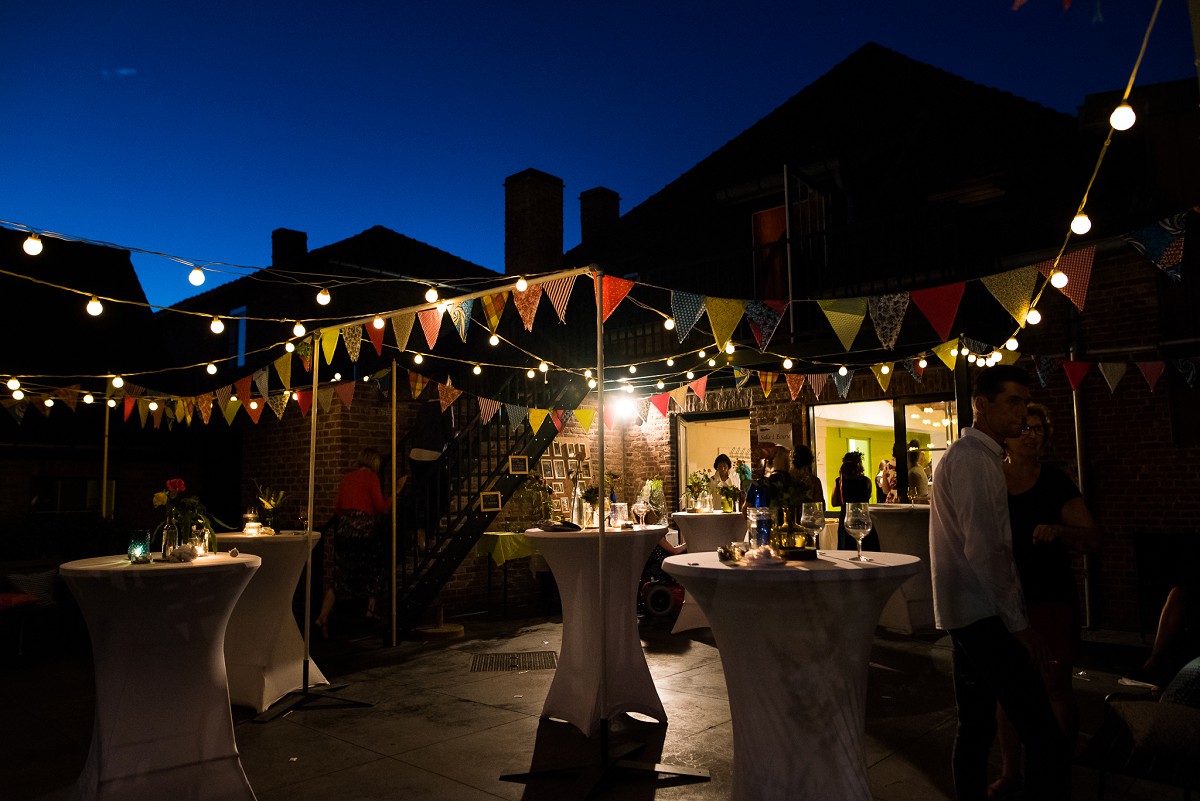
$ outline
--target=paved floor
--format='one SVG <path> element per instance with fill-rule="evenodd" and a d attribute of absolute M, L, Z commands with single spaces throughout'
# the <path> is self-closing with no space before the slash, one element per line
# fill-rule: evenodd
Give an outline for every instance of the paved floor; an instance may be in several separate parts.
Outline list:
<path fill-rule="evenodd" d="M 371 703 L 369 708 L 304 708 L 265 724 L 253 722 L 250 711 L 235 707 L 236 735 L 246 772 L 259 800 L 415 798 L 454 801 L 583 797 L 572 773 L 523 784 L 500 781 L 500 775 L 540 766 L 597 762 L 598 738 L 584 739 L 572 726 L 538 719 L 554 670 L 471 672 L 472 658 L 476 654 L 559 651 L 562 622 L 553 618 L 466 622 L 466 638 L 442 643 L 407 643 L 358 662 L 357 668 L 339 677 L 349 685 L 337 695 Z M 613 723 L 612 744 L 634 741 L 648 743 L 638 758 L 706 769 L 713 779 L 706 783 L 681 783 L 630 774 L 609 773 L 591 797 L 598 799 L 728 799 L 731 779 L 731 722 L 719 654 L 707 630 L 672 636 L 669 621 L 645 620 L 641 626 L 646 657 L 668 715 L 666 726 L 627 718 Z M 867 709 L 867 759 L 873 796 L 880 801 L 936 800 L 952 798 L 948 765 L 954 723 L 947 641 L 936 635 L 904 637 L 879 633 L 872 652 Z M 9 801 L 67 799 L 90 742 L 92 691 L 88 654 L 57 654 L 3 666 L 5 723 L 0 741 L 1 796 Z M 1117 688 L 1117 674 L 1091 663 L 1076 680 L 1085 732 L 1096 731 L 1102 697 Z M 1179 797 L 1171 788 L 1113 777 L 1105 798 L 1132 801 Z M 1075 768 L 1076 799 L 1096 798 L 1094 771 Z M 170 687 L 170 676 L 146 676 L 146 703 Z"/>

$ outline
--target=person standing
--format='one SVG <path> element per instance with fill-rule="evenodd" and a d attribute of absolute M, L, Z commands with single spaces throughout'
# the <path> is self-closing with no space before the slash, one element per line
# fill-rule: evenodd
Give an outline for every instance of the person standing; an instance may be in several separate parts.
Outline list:
<path fill-rule="evenodd" d="M 718 455 L 714 461 L 715 474 L 710 480 L 710 493 L 713 497 L 714 507 L 720 503 L 723 488 L 729 488 L 738 492 L 738 503 L 744 502 L 745 496 L 741 489 L 741 480 L 739 475 L 732 470 L 732 464 L 730 458 L 723 453 Z"/>
<path fill-rule="evenodd" d="M 1066 738 L 1055 718 L 1039 669 L 1049 661 L 1041 639 L 1029 626 L 1020 581 L 1012 553 L 1012 537 L 1006 483 L 1002 467 L 1005 439 L 1020 435 L 1030 396 L 1028 373 L 1010 364 L 983 369 L 976 377 L 972 393 L 973 425 L 950 447 L 935 474 L 930 516 L 930 547 L 935 623 L 950 634 L 953 648 L 953 672 L 958 722 L 951 763 L 957 800 L 982 801 L 987 798 L 988 755 L 996 733 L 996 704 L 1002 707 L 1016 729 L 1027 754 L 1026 793 L 1032 799 L 1070 799 L 1070 763 Z"/>
<path fill-rule="evenodd" d="M 856 550 L 857 546 L 856 542 L 845 527 L 846 503 L 869 503 L 871 495 L 871 480 L 864 475 L 863 454 L 857 451 L 851 451 L 844 455 L 830 500 L 831 506 L 839 508 L 838 542 L 836 547 L 840 550 Z M 873 528 L 863 540 L 863 550 L 880 551 L 878 535 Z"/>
<path fill-rule="evenodd" d="M 414 496 L 417 550 L 424 554 L 427 547 L 427 532 L 431 529 L 436 531 L 448 496 L 448 478 L 446 466 L 441 458 L 452 437 L 451 424 L 437 399 L 428 399 L 418 410 L 414 425 L 409 458 L 410 468 L 414 482 Z"/>

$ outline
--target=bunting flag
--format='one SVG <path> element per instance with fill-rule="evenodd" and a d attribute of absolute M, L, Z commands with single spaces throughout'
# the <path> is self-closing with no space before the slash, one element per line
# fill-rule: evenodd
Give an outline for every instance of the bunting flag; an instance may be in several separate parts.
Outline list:
<path fill-rule="evenodd" d="M 563 429 L 564 421 L 564 411 L 560 409 L 552 411 L 550 416 L 558 432 L 561 433 Z"/>
<path fill-rule="evenodd" d="M 516 292 L 512 294 L 512 298 L 527 331 L 532 331 L 538 307 L 543 290 L 542 285 L 529 285 L 525 292 Z"/>
<path fill-rule="evenodd" d="M 833 380 L 839 396 L 846 399 L 853 378 L 856 371 L 852 369 L 848 369 L 846 375 L 841 375 L 839 371 L 832 373 L 831 376 Z"/>
<path fill-rule="evenodd" d="M 393 315 L 390 319 L 398 348 L 402 351 L 406 349 L 415 321 L 415 316 L 412 312 Z"/>
<path fill-rule="evenodd" d="M 188 408 L 188 404 L 181 398 L 177 398 L 175 401 L 175 419 L 178 421 L 184 421 L 186 418 L 186 423 L 190 426 L 191 420 L 191 414 Z"/>
<path fill-rule="evenodd" d="M 341 403 L 347 410 L 351 409 L 356 389 L 358 382 L 352 380 L 337 383 L 334 387 L 334 392 Z"/>
<path fill-rule="evenodd" d="M 439 306 L 432 309 L 421 310 L 417 313 L 430 350 L 434 350 L 439 334 L 441 321 L 445 310 L 445 306 Z"/>
<path fill-rule="evenodd" d="M 415 401 L 420 396 L 428 383 L 428 378 L 416 372 L 409 371 L 409 380 L 412 397 Z"/>
<path fill-rule="evenodd" d="M 243 406 L 244 410 L 256 426 L 261 416 L 262 412 L 264 408 L 264 404 L 261 399 L 254 399 Z"/>
<path fill-rule="evenodd" d="M 480 300 L 483 309 L 487 327 L 492 333 L 496 332 L 505 307 L 508 296 L 508 292 L 500 292 L 484 296 Z"/>
<path fill-rule="evenodd" d="M 878 339 L 886 350 L 893 350 L 900 331 L 909 303 L 909 296 L 907 292 L 875 296 L 868 299 L 868 308 Z"/>
<path fill-rule="evenodd" d="M 378 356 L 382 354 L 385 326 L 383 325 L 376 326 L 374 322 L 381 322 L 383 318 L 378 318 L 370 324 L 365 326 L 370 340 Z"/>
<path fill-rule="evenodd" d="M 3 398 L 0 402 L 11 415 L 17 424 L 21 423 L 29 407 L 28 400 L 16 401 L 10 398 Z"/>
<path fill-rule="evenodd" d="M 1039 379 L 1040 384 L 1042 388 L 1046 387 L 1049 379 L 1059 364 L 1059 360 L 1052 357 L 1043 356 L 1041 357 L 1035 357 L 1035 369 Z"/>
<path fill-rule="evenodd" d="M 141 386 L 128 381 L 126 381 L 124 385 L 124 394 L 130 396 L 137 398 L 141 397 L 145 393 L 145 388 Z"/>
<path fill-rule="evenodd" d="M 1172 361 L 1172 362 L 1187 384 L 1189 388 L 1194 388 L 1197 377 L 1197 367 L 1193 361 L 1185 358 L 1179 358 Z"/>
<path fill-rule="evenodd" d="M 673 317 L 675 321 L 675 330 L 680 344 L 684 341 L 705 310 L 705 300 L 703 296 L 686 292 L 672 291 L 670 300 Z"/>
<path fill-rule="evenodd" d="M 292 354 L 286 352 L 274 361 L 273 365 L 284 389 L 291 390 L 291 376 Z"/>
<path fill-rule="evenodd" d="M 670 392 L 664 392 L 650 398 L 651 404 L 659 413 L 662 417 L 667 417 L 669 408 L 670 396 Z"/>
<path fill-rule="evenodd" d="M 238 399 L 243 402 L 248 402 L 251 393 L 250 389 L 251 385 L 251 376 L 247 375 L 234 382 L 235 393 Z"/>
<path fill-rule="evenodd" d="M 223 410 L 227 404 L 232 393 L 232 388 L 230 385 L 226 385 L 217 389 L 215 392 L 215 399 L 218 407 Z"/>
<path fill-rule="evenodd" d="M 910 300 L 922 313 L 942 340 L 949 339 L 965 287 L 965 282 L 958 282 L 942 286 L 909 292 Z"/>
<path fill-rule="evenodd" d="M 604 276 L 601 280 L 598 276 L 593 282 L 594 290 L 599 294 L 601 287 L 600 280 L 604 281 L 602 288 L 603 300 L 602 321 L 606 321 L 628 294 L 635 284 L 629 280 L 613 276 Z"/>
<path fill-rule="evenodd" d="M 678 409 L 682 411 L 686 409 L 686 404 L 688 388 L 686 384 L 668 392 L 671 398 L 675 403 Z"/>
<path fill-rule="evenodd" d="M 336 349 L 340 336 L 340 328 L 336 328 L 320 329 L 319 334 L 321 351 L 327 365 L 332 363 L 332 359 L 336 353 Z"/>
<path fill-rule="evenodd" d="M 531 427 L 534 433 L 538 432 L 546 420 L 549 415 L 549 410 L 537 408 L 530 408 L 528 412 L 528 419 Z"/>
<path fill-rule="evenodd" d="M 1102 362 L 1099 365 L 1099 369 L 1110 389 L 1110 394 L 1114 392 L 1116 388 L 1126 373 L 1127 369 L 1127 364 L 1123 362 L 1108 363 Z"/>
<path fill-rule="evenodd" d="M 1158 380 L 1164 371 L 1165 365 L 1163 361 L 1138 361 L 1136 364 L 1147 383 L 1151 392 L 1153 393 Z"/>
<path fill-rule="evenodd" d="M 331 410 L 334 397 L 333 386 L 323 386 L 318 388 L 317 393 L 317 401 L 322 414 L 328 414 Z"/>
<path fill-rule="evenodd" d="M 1083 311 L 1094 259 L 1095 246 L 1088 246 L 1062 255 L 1059 260 L 1057 269 L 1068 277 L 1068 284 L 1059 290 L 1063 294 L 1069 298 L 1079 311 Z M 1053 269 L 1053 259 L 1036 264 L 1038 271 L 1048 279 Z"/>
<path fill-rule="evenodd" d="M 786 374 L 785 378 L 791 395 L 791 400 L 795 401 L 799 396 L 803 387 L 804 387 L 806 378 L 804 374 Z"/>
<path fill-rule="evenodd" d="M 355 324 L 342 327 L 340 332 L 348 353 L 352 362 L 357 362 L 360 354 L 362 335 L 362 324 Z"/>
<path fill-rule="evenodd" d="M 222 411 L 224 418 L 229 426 L 232 426 L 237 413 L 242 403 L 238 400 L 231 399 L 228 403 L 225 404 Z"/>
<path fill-rule="evenodd" d="M 293 395 L 302 413 L 302 417 L 307 417 L 311 409 L 313 397 L 312 399 L 312 389 L 303 389 L 295 391 Z"/>
<path fill-rule="evenodd" d="M 499 401 L 481 397 L 477 398 L 479 404 L 481 424 L 487 425 L 498 410 L 500 406 Z"/>
<path fill-rule="evenodd" d="M 689 382 L 688 387 L 703 401 L 706 389 L 706 385 L 708 376 L 707 375 Z"/>
<path fill-rule="evenodd" d="M 504 403 L 506 413 L 510 426 L 515 427 L 525 421 L 528 416 L 528 407 L 522 406 L 516 404 Z"/>
<path fill-rule="evenodd" d="M 269 384 L 269 370 L 266 366 L 253 373 L 252 377 L 261 397 L 266 398 L 268 394 Z"/>
<path fill-rule="evenodd" d="M 267 397 L 267 404 L 275 414 L 277 418 L 281 420 L 284 414 L 289 397 L 281 393 Z"/>
<path fill-rule="evenodd" d="M 723 349 L 730 340 L 737 326 L 744 314 L 746 302 L 742 300 L 716 297 L 707 297 L 706 306 L 711 328 L 718 350 Z"/>
<path fill-rule="evenodd" d="M 970 338 L 964 335 L 959 338 L 959 347 L 963 356 L 972 353 L 979 355 L 986 355 L 992 353 L 995 349 L 993 346 L 979 340 Z"/>
<path fill-rule="evenodd" d="M 76 384 L 65 387 L 59 388 L 52 393 L 52 396 L 62 400 L 72 412 L 76 411 L 79 392 L 81 388 L 81 384 Z"/>
<path fill-rule="evenodd" d="M 988 276 L 984 276 L 980 280 L 993 296 L 1015 320 L 1020 327 L 1024 328 L 1036 286 L 1038 271 L 1035 266 L 1028 266 Z"/>
<path fill-rule="evenodd" d="M 588 409 L 578 408 L 574 411 L 574 416 L 585 434 L 590 431 L 594 418 L 595 409 Z"/>
<path fill-rule="evenodd" d="M 296 344 L 296 354 L 300 359 L 303 367 L 306 372 L 311 372 L 312 354 L 312 342 L 307 338 Z"/>
<path fill-rule="evenodd" d="M 759 371 L 758 374 L 764 398 L 769 397 L 776 379 L 777 377 L 775 373 L 771 372 Z"/>
<path fill-rule="evenodd" d="M 471 298 L 452 305 L 448 308 L 447 312 L 450 316 L 452 323 L 459 334 L 461 341 L 465 344 L 467 340 L 468 330 L 475 300 Z"/>
<path fill-rule="evenodd" d="M 934 354 L 942 361 L 949 370 L 954 371 L 957 358 L 958 338 L 936 346 L 932 349 Z"/>
<path fill-rule="evenodd" d="M 1062 365 L 1071 385 L 1072 389 L 1077 391 L 1082 381 L 1092 366 L 1092 362 L 1088 361 L 1074 360 L 1068 359 L 1063 361 Z"/>
<path fill-rule="evenodd" d="M 821 393 L 824 388 L 828 376 L 823 372 L 818 374 L 809 374 L 807 377 L 807 383 L 812 390 L 816 398 L 819 399 Z"/>
<path fill-rule="evenodd" d="M 775 300 L 750 300 L 745 305 L 745 314 L 759 349 L 762 353 L 768 346 L 787 306 L 787 302 Z"/>
<path fill-rule="evenodd" d="M 437 383 L 437 389 L 442 411 L 445 412 L 455 401 L 462 393 L 462 391 L 450 385 L 449 383 L 445 384 Z"/>
<path fill-rule="evenodd" d="M 1127 241 L 1175 281 L 1181 281 L 1181 265 L 1183 253 L 1187 220 L 1187 212 L 1183 212 L 1141 228 L 1124 237 Z"/>
<path fill-rule="evenodd" d="M 565 324 L 565 314 L 577 274 L 547 281 L 543 284 L 545 293 L 550 300 L 561 322 Z M 608 289 L 606 286 L 606 294 Z"/>
<path fill-rule="evenodd" d="M 213 400 L 213 393 L 205 393 L 196 397 L 196 406 L 200 413 L 202 421 L 205 425 L 209 424 Z"/>
<path fill-rule="evenodd" d="M 162 418 L 165 410 L 163 405 L 159 404 L 156 408 L 150 411 L 151 418 L 153 421 L 153 428 L 158 431 L 161 427 Z"/>
<path fill-rule="evenodd" d="M 733 372 L 735 381 L 735 387 L 740 389 L 745 386 L 749 379 L 751 374 L 750 371 L 740 368 L 734 368 Z"/>
<path fill-rule="evenodd" d="M 846 351 L 851 350 L 855 338 L 866 316 L 867 310 L 867 298 L 846 298 L 845 299 L 823 300 L 817 302 Z"/>
<path fill-rule="evenodd" d="M 871 369 L 875 376 L 882 390 L 887 393 L 894 370 L 894 362 L 887 362 L 885 363 L 873 365 Z"/>
<path fill-rule="evenodd" d="M 918 384 L 923 381 L 923 368 L 920 367 L 918 360 L 911 358 L 907 358 L 903 363 L 906 369 Z"/>

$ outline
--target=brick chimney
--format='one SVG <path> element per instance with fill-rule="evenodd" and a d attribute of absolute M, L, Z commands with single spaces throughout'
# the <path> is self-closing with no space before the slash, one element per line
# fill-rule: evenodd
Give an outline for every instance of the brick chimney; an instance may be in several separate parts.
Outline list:
<path fill-rule="evenodd" d="M 582 244 L 589 244 L 596 236 L 601 235 L 612 228 L 619 219 L 620 211 L 620 196 L 614 191 L 604 187 L 597 187 L 584 191 L 579 197 L 580 205 L 581 239 Z"/>
<path fill-rule="evenodd" d="M 547 272 L 560 269 L 562 265 L 563 245 L 563 183 L 561 179 L 531 168 L 510 176 L 505 181 L 505 274 L 512 275 Z"/>
<path fill-rule="evenodd" d="M 307 233 L 284 228 L 277 228 L 272 233 L 272 265 L 278 267 L 292 266 L 300 262 L 308 253 L 307 240 Z"/>

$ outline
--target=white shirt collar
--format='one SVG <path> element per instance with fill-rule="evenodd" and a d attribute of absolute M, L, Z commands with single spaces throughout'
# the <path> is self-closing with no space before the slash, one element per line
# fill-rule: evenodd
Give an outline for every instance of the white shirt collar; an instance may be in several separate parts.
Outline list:
<path fill-rule="evenodd" d="M 962 436 L 967 437 L 975 438 L 983 442 L 990 451 L 999 458 L 1003 458 L 1004 454 L 1004 448 L 991 437 L 981 432 L 977 429 L 973 427 L 967 427 L 962 430 Z"/>

